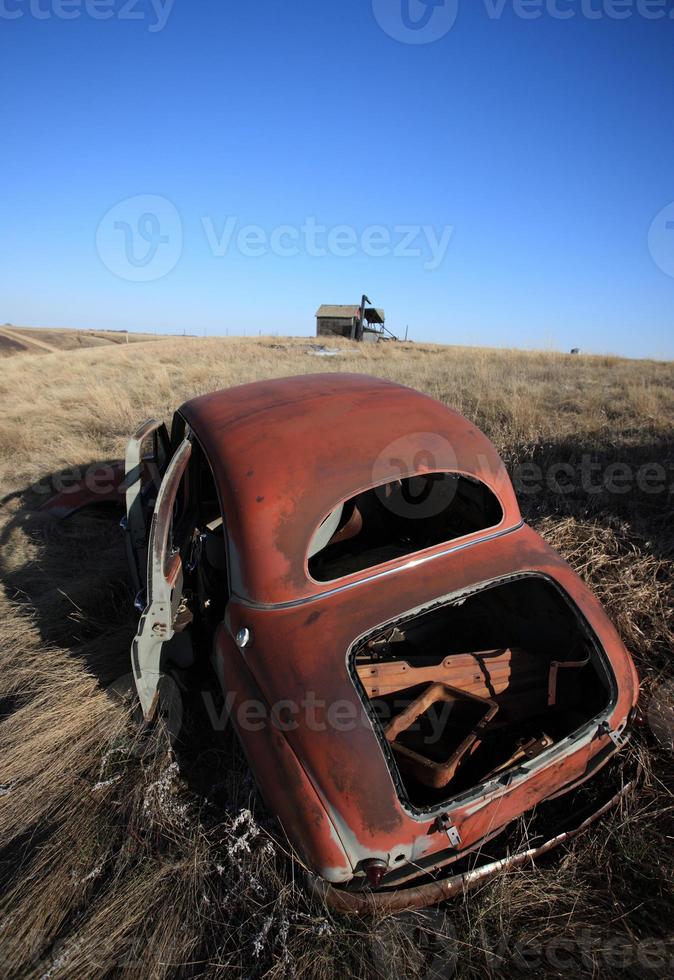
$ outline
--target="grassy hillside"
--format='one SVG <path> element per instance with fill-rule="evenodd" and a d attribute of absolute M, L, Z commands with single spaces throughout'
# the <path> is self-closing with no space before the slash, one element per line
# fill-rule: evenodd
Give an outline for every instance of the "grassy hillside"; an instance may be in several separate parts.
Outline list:
<path fill-rule="evenodd" d="M 59 351 L 78 350 L 94 347 L 109 347 L 149 341 L 157 339 L 154 334 L 131 333 L 122 332 L 47 328 L 21 327 L 6 324 L 0 326 L 0 358 L 16 354 L 54 353 Z"/>
<path fill-rule="evenodd" d="M 663 718 L 673 706 L 674 512 L 674 364 L 608 358 L 396 344 L 357 347 L 336 340 L 341 356 L 320 358 L 307 340 L 196 340 L 183 338 L 6 358 L 0 378 L 0 570 L 4 584 L 0 602 L 0 968 L 5 977 L 60 978 L 118 977 L 323 977 L 432 976 L 418 951 L 420 932 L 441 930 L 447 959 L 460 977 L 520 976 L 530 968 L 542 976 L 660 976 L 674 973 L 674 862 L 672 754 Z M 233 737 L 208 726 L 201 705 L 186 699 L 183 736 L 172 753 L 160 735 L 149 744 L 138 740 L 122 695 L 135 619 L 117 520 L 102 512 L 85 512 L 59 525 L 39 511 L 43 487 L 55 474 L 121 456 L 127 435 L 149 414 L 167 418 L 190 395 L 256 379 L 311 371 L 359 371 L 410 384 L 458 409 L 486 431 L 515 475 L 525 516 L 565 556 L 599 595 L 637 662 L 647 696 L 655 695 L 650 717 L 656 732 L 638 731 L 628 752 L 645 766 L 641 790 L 586 835 L 533 867 L 503 875 L 464 901 L 447 904 L 446 918 L 394 917 L 374 923 L 340 920 L 309 899 L 302 887 L 300 868 L 260 800 Z"/>

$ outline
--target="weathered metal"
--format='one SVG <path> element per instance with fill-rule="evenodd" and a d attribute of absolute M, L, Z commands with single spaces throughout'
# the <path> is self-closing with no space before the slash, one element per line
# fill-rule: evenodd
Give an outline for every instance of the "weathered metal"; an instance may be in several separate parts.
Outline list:
<path fill-rule="evenodd" d="M 308 875 L 310 887 L 334 912 L 359 916 L 410 911 L 436 904 L 473 890 L 497 875 L 511 872 L 524 865 L 529 864 L 577 836 L 617 805 L 634 789 L 635 781 L 627 783 L 607 801 L 584 819 L 573 829 L 557 834 L 545 842 L 493 861 L 487 861 L 464 873 L 405 888 L 397 888 L 388 892 L 364 891 L 355 892 L 338 889 L 314 875 Z"/>
<path fill-rule="evenodd" d="M 475 426 L 451 409 L 409 388 L 365 376 L 334 373 L 260 382 L 202 396 L 182 405 L 174 421 L 174 455 L 163 482 L 152 523 L 148 577 L 152 587 L 134 646 L 134 669 L 146 718 L 153 713 L 162 643 L 170 634 L 180 604 L 183 570 L 179 555 L 170 551 L 167 528 L 190 444 L 211 470 L 224 523 L 227 570 L 211 600 L 226 612 L 214 631 L 212 659 L 236 729 L 262 793 L 298 853 L 323 885 L 317 887 L 339 911 L 411 907 L 445 898 L 503 866 L 393 895 L 389 889 L 480 848 L 523 813 L 589 779 L 619 750 L 638 695 L 638 679 L 631 658 L 595 596 L 558 554 L 522 520 L 512 483 L 495 448 Z M 583 635 L 606 694 L 604 707 L 581 719 L 577 727 L 555 737 L 538 728 L 474 785 L 452 792 L 452 780 L 432 783 L 438 796 L 414 801 L 371 701 L 413 690 L 415 685 L 441 684 L 499 705 L 493 724 L 503 713 L 512 717 L 521 705 L 551 710 L 567 666 L 586 667 L 582 657 L 537 656 L 504 638 L 499 648 L 478 647 L 413 664 L 386 651 L 381 636 L 393 636 L 409 618 L 461 605 L 482 591 L 518 582 L 547 584 L 562 600 Z M 488 488 L 500 506 L 498 523 L 320 582 L 309 573 L 309 557 L 327 546 L 353 547 L 368 520 L 355 500 L 375 487 L 388 488 L 424 474 L 454 474 Z M 368 880 L 388 893 L 353 898 L 352 884 Z M 542 853 L 548 843 L 512 860 L 516 864 Z M 163 638 L 153 634 L 157 623 L 166 628 Z"/>
<path fill-rule="evenodd" d="M 596 598 L 572 570 L 522 519 L 510 480 L 494 447 L 472 424 L 448 408 L 410 389 L 362 376 L 329 375 L 257 383 L 195 399 L 180 409 L 210 461 L 219 490 L 228 534 L 231 591 L 225 624 L 216 635 L 215 662 L 224 687 L 234 698 L 233 718 L 251 690 L 268 710 L 268 719 L 256 733 L 237 726 L 263 793 L 280 816 L 290 840 L 317 875 L 337 886 L 350 881 L 368 859 L 385 861 L 389 869 L 444 851 L 448 840 L 435 826 L 438 807 L 416 808 L 403 797 L 375 722 L 364 709 L 362 690 L 350 654 L 355 641 L 405 613 L 461 596 L 489 583 L 524 576 L 541 576 L 559 588 L 594 637 L 611 678 L 611 695 L 606 711 L 569 737 L 516 768 L 448 803 L 464 849 L 474 847 L 541 801 L 577 781 L 617 750 L 609 732 L 623 731 L 637 698 L 638 683 L 631 659 Z M 311 579 L 306 558 L 312 535 L 336 506 L 375 484 L 399 478 L 401 455 L 415 472 L 454 471 L 485 482 L 498 498 L 504 515 L 498 526 L 325 584 Z M 279 702 L 302 705 L 309 691 L 316 706 L 312 725 L 300 714 L 288 731 L 279 731 L 269 716 Z M 358 723 L 342 732 L 329 719 L 330 705 L 347 705 Z M 250 628 L 254 641 L 241 651 L 233 639 L 242 627 Z M 381 460 L 382 449 L 395 441 L 396 461 Z M 541 675 L 541 694 L 545 704 L 549 679 Z M 430 457 L 418 453 L 420 446 L 431 449 Z"/>
<path fill-rule="evenodd" d="M 232 596 L 228 609 L 228 628 L 219 630 L 215 652 L 229 691 L 243 690 L 252 674 L 267 707 L 286 699 L 301 705 L 308 690 L 319 705 L 317 723 L 309 729 L 300 717 L 297 730 L 279 734 L 268 721 L 264 738 L 286 743 L 315 785 L 325 812 L 321 844 L 304 855 L 321 876 L 335 883 L 348 881 L 362 860 L 373 857 L 414 861 L 446 846 L 433 829 L 434 810 L 417 812 L 401 801 L 379 738 L 369 717 L 345 734 L 329 724 L 326 706 L 338 702 L 351 704 L 356 718 L 364 715 L 347 654 L 355 639 L 398 613 L 504 576 L 537 572 L 557 581 L 592 627 L 611 665 L 615 683 L 614 697 L 606 713 L 611 730 L 623 727 L 639 692 L 635 674 L 623 645 L 596 599 L 562 560 L 530 528 L 523 527 L 496 541 L 477 543 L 468 551 L 448 554 L 384 578 L 374 576 L 357 591 L 349 588 L 310 603 L 262 609 Z M 451 808 L 464 842 L 473 844 L 584 774 L 595 758 L 616 749 L 608 734 L 601 734 L 597 721 L 563 746 L 563 756 L 542 755 L 527 772 L 515 772 L 508 781 L 483 787 L 477 796 L 457 800 Z M 282 769 L 262 756 L 256 775 L 264 793 L 266 785 L 286 782 Z M 255 640 L 242 658 L 231 638 L 243 623 L 251 625 Z M 300 852 L 305 852 L 306 828 L 293 816 L 286 830 Z M 240 729 L 242 743 L 248 746 L 252 734 Z M 334 849 L 340 842 L 342 857 L 335 863 Z"/>
<path fill-rule="evenodd" d="M 439 681 L 434 681 L 387 725 L 384 731 L 401 768 L 410 771 L 424 784 L 436 788 L 445 787 L 452 779 L 465 756 L 473 751 L 479 743 L 481 732 L 498 712 L 498 706 L 494 701 L 448 685 Z M 462 700 L 472 702 L 481 708 L 481 716 L 478 722 L 470 727 L 469 731 L 458 746 L 445 761 L 436 761 L 397 741 L 401 734 L 415 725 L 422 714 L 440 701 L 453 704 Z"/>
<path fill-rule="evenodd" d="M 234 593 L 257 607 L 299 602 L 326 594 L 326 584 L 313 581 L 307 571 L 307 549 L 314 532 L 337 505 L 374 486 L 401 478 L 401 459 L 409 473 L 457 472 L 485 482 L 497 496 L 505 513 L 494 533 L 506 533 L 523 523 L 514 491 L 504 465 L 492 444 L 474 425 L 444 405 L 411 389 L 369 376 L 334 373 L 259 382 L 201 396 L 183 405 L 179 410 L 195 434 L 210 463 L 221 498 L 230 543 L 231 587 Z M 372 575 L 366 570 L 339 585 L 353 587 Z M 449 550 L 445 544 L 424 551 L 425 562 Z M 387 564 L 387 573 L 392 575 L 409 563 L 405 558 Z M 459 551 L 485 536 L 479 532 L 462 540 Z M 385 452 L 395 442 L 393 453 Z"/>
<path fill-rule="evenodd" d="M 178 630 L 176 621 L 181 609 L 183 570 L 179 552 L 173 548 L 170 539 L 172 515 L 176 492 L 192 452 L 192 444 L 185 439 L 176 451 L 168 466 L 158 494 L 149 534 L 147 582 L 147 603 L 141 616 L 136 636 L 132 645 L 132 664 L 135 683 L 145 720 L 149 722 L 153 720 L 157 706 L 158 690 L 161 678 L 161 657 L 164 644 L 170 641 Z"/>
<path fill-rule="evenodd" d="M 145 585 L 148 553 L 147 546 L 148 528 L 147 530 L 142 497 L 142 490 L 147 468 L 142 453 L 144 443 L 150 436 L 163 435 L 163 442 L 168 443 L 168 436 L 164 423 L 150 418 L 140 426 L 128 441 L 125 454 L 125 496 L 127 543 L 130 563 L 137 592 Z"/>
<path fill-rule="evenodd" d="M 356 669 L 360 681 L 369 697 L 380 696 L 404 690 L 423 683 L 439 682 L 483 698 L 509 691 L 513 694 L 513 663 L 517 664 L 521 674 L 525 669 L 532 686 L 538 684 L 542 690 L 548 683 L 548 664 L 540 658 L 524 650 L 508 648 L 504 650 L 482 651 L 448 656 L 438 664 L 426 667 L 415 667 L 402 660 L 363 663 L 357 662 Z"/>

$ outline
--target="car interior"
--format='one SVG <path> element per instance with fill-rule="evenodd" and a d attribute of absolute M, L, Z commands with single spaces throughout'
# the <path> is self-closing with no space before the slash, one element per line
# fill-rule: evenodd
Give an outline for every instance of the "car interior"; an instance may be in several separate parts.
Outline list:
<path fill-rule="evenodd" d="M 316 581 L 330 581 L 486 529 L 496 527 L 503 519 L 503 511 L 495 494 L 482 482 L 457 473 L 439 472 L 413 476 L 389 482 L 361 493 L 335 508 L 320 525 L 310 543 L 308 554 L 309 573 Z"/>
<path fill-rule="evenodd" d="M 224 527 L 216 486 L 209 464 L 197 441 L 193 438 L 190 460 L 178 490 L 174 504 L 170 541 L 171 550 L 180 552 L 183 574 L 181 615 L 174 626 L 176 634 L 165 646 L 164 654 L 168 662 L 179 667 L 188 667 L 194 662 L 194 648 L 204 643 L 209 648 L 215 630 L 223 618 L 229 595 Z"/>
<path fill-rule="evenodd" d="M 584 725 L 607 706 L 610 694 L 609 676 L 588 627 L 555 584 L 532 573 L 492 585 L 410 619 L 387 627 L 362 642 L 352 655 L 352 665 L 357 682 L 405 795 L 416 806 L 434 805 L 493 778 L 503 779 Z"/>

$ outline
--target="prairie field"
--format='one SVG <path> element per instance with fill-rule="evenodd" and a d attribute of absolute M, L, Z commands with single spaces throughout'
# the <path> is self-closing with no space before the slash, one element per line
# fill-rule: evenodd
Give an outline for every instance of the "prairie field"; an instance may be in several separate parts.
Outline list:
<path fill-rule="evenodd" d="M 335 356 L 317 356 L 318 341 L 303 338 L 197 339 L 185 337 L 22 352 L 2 359 L 0 373 L 0 656 L 0 972 L 7 978 L 88 980 L 93 977 L 360 978 L 379 977 L 674 976 L 674 618 L 674 363 L 592 356 L 395 343 L 363 345 L 331 340 Z M 258 379 L 319 371 L 368 373 L 416 387 L 463 413 L 487 433 L 513 473 L 524 516 L 566 558 L 597 593 L 634 657 L 641 677 L 646 724 L 636 729 L 625 753 L 626 764 L 641 764 L 639 789 L 589 831 L 535 864 L 499 876 L 462 900 L 446 903 L 439 915 L 411 914 L 359 921 L 334 916 L 303 888 L 302 869 L 272 816 L 266 812 L 232 733 L 209 725 L 202 704 L 186 696 L 180 739 L 170 747 L 161 732 L 141 740 L 123 692 L 130 671 L 129 649 L 136 622 L 118 515 L 93 507 L 59 523 L 39 509 L 57 476 L 122 457 L 127 436 L 149 415 L 169 419 L 183 401 L 197 394 Z"/>
<path fill-rule="evenodd" d="M 60 329 L 54 328 L 17 327 L 11 324 L 0 325 L 0 358 L 24 353 L 51 353 L 68 350 L 72 351 L 90 348 L 96 348 L 150 341 L 156 339 L 154 334 L 130 333 L 125 331 Z"/>

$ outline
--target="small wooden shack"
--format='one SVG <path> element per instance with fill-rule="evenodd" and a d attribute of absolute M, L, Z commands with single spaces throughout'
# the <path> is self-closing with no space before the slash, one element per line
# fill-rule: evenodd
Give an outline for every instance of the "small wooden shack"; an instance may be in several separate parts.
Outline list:
<path fill-rule="evenodd" d="M 340 305 L 322 304 L 316 313 L 316 335 L 324 337 L 329 336 L 339 336 L 356 340 L 376 340 L 383 335 L 383 327 L 385 320 L 384 310 L 362 305 Z"/>

